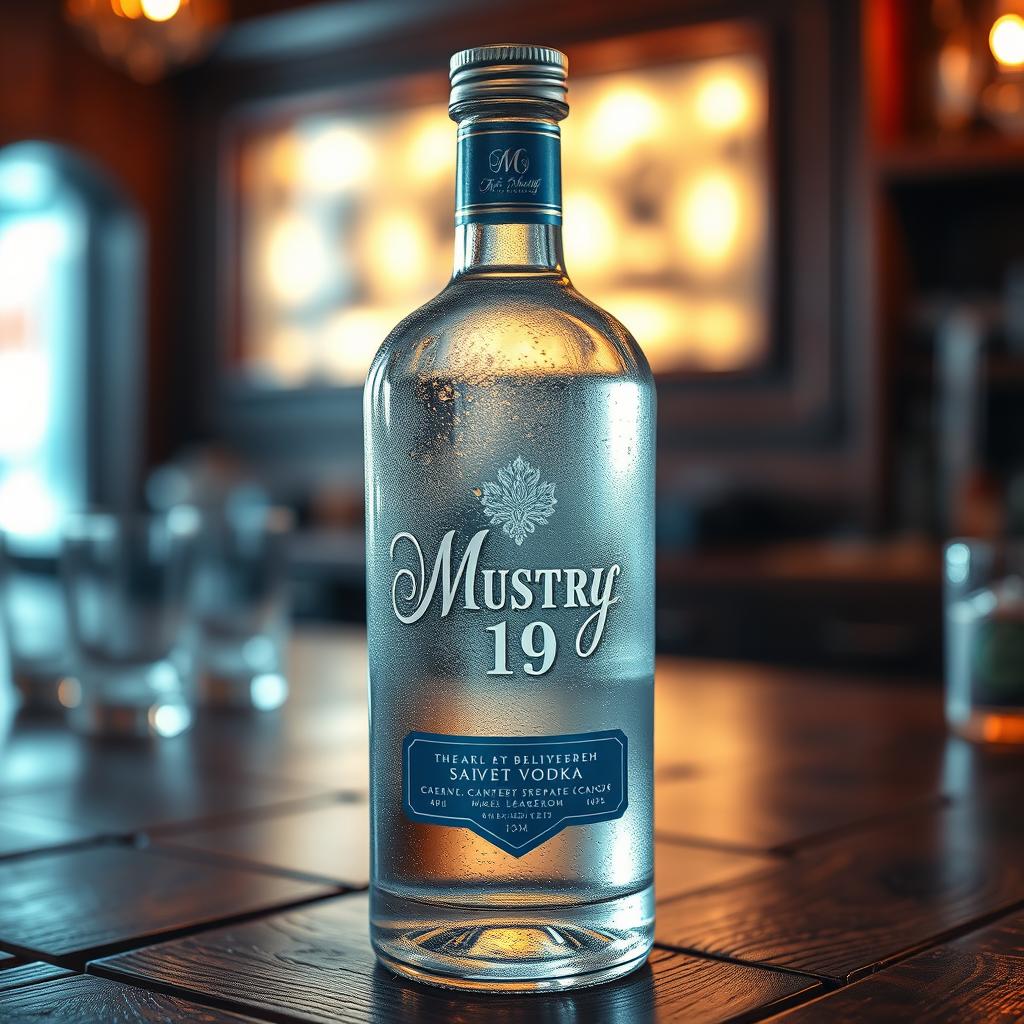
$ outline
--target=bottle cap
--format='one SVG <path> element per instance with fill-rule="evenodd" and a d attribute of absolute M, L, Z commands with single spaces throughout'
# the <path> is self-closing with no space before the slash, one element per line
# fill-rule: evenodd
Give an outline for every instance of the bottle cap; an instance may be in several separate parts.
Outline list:
<path fill-rule="evenodd" d="M 520 100 L 542 100 L 555 103 L 564 108 L 563 117 L 568 111 L 566 103 L 568 58 L 556 48 L 527 44 L 492 44 L 462 50 L 453 55 L 450 64 L 451 93 L 449 107 L 450 114 L 456 117 L 456 108 L 467 102 L 500 102 Z"/>

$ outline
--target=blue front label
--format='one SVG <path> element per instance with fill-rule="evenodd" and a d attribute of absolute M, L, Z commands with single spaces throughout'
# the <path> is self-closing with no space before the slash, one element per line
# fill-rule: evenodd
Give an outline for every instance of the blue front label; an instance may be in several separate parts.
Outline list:
<path fill-rule="evenodd" d="M 403 784 L 405 813 L 412 821 L 451 827 L 464 827 L 513 856 L 521 857 L 569 826 L 590 824 L 620 818 L 627 810 L 627 739 L 621 729 L 568 735 L 528 737 L 473 737 L 410 732 L 403 743 Z"/>
<path fill-rule="evenodd" d="M 487 122 L 467 126 L 459 130 L 456 208 L 456 223 L 561 223 L 560 139 L 557 125 L 540 122 Z"/>

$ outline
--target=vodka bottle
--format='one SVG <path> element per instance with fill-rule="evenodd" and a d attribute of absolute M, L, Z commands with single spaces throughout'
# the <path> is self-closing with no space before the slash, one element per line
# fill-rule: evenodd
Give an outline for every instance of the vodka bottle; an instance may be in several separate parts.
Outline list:
<path fill-rule="evenodd" d="M 624 326 L 575 291 L 562 265 L 559 124 L 566 115 L 566 58 L 558 50 L 530 45 L 494 45 L 465 50 L 452 57 L 450 115 L 459 124 L 455 270 L 446 288 L 393 329 L 371 365 L 365 389 L 368 624 L 371 720 L 372 881 L 371 932 L 378 958 L 398 973 L 449 987 L 502 991 L 562 990 L 608 980 L 642 965 L 652 941 L 652 750 L 654 583 L 654 388 L 647 361 Z"/>

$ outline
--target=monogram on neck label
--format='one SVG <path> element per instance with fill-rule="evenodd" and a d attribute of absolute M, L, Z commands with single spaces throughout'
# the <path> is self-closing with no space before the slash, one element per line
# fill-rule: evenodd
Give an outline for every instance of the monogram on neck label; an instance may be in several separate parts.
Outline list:
<path fill-rule="evenodd" d="M 455 223 L 520 223 L 561 224 L 560 135 L 558 125 L 543 122 L 485 122 L 461 127 L 458 134 L 458 160 Z"/>

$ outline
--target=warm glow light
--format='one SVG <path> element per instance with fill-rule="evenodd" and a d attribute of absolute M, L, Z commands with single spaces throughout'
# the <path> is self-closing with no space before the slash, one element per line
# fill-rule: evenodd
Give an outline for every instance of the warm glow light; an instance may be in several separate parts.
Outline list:
<path fill-rule="evenodd" d="M 318 295 L 335 269 L 323 231 L 311 219 L 290 212 L 276 219 L 266 233 L 262 247 L 262 266 L 266 286 L 278 301 L 291 307 L 303 305 Z"/>
<path fill-rule="evenodd" d="M 312 375 L 314 353 L 311 347 L 308 332 L 300 328 L 284 326 L 265 335 L 259 348 L 251 354 L 249 362 L 258 380 L 284 386 L 297 386 L 307 382 Z"/>
<path fill-rule="evenodd" d="M 82 689 L 80 681 L 76 678 L 72 677 L 64 677 L 59 683 L 57 689 L 57 696 L 59 703 L 64 707 L 70 709 L 80 706 L 82 697 Z"/>
<path fill-rule="evenodd" d="M 766 217 L 764 130 L 768 91 L 763 58 L 750 53 L 680 61 L 675 65 L 583 77 L 574 88 L 576 114 L 565 130 L 564 151 L 566 262 L 584 293 L 619 317 L 641 342 L 656 371 L 738 369 L 758 358 L 765 343 L 764 281 Z M 358 385 L 379 345 L 397 321 L 443 285 L 450 267 L 449 216 L 456 141 L 450 124 L 439 110 L 421 108 L 356 116 L 315 112 L 252 137 L 242 155 L 245 364 L 254 381 L 288 387 L 319 380 Z M 518 317 L 490 324 L 487 333 L 509 366 L 544 371 L 558 356 L 557 328 L 525 336 Z"/>
<path fill-rule="evenodd" d="M 975 103 L 977 87 L 976 82 L 978 63 L 971 48 L 963 42 L 955 39 L 945 43 L 940 49 L 936 65 L 936 115 L 943 127 L 954 129 L 966 124 L 972 115 Z"/>
<path fill-rule="evenodd" d="M 164 22 L 169 20 L 177 14 L 181 6 L 181 0 L 139 0 L 142 13 L 147 19 L 156 22 Z M 123 4 L 124 8 L 132 5 Z"/>
<path fill-rule="evenodd" d="M 443 177 L 450 177 L 454 166 L 455 147 L 451 122 L 446 116 L 431 116 L 423 118 L 422 123 L 411 131 L 406 154 L 406 160 L 409 173 L 412 177 L 425 181 L 434 181 Z"/>
<path fill-rule="evenodd" d="M 251 152 L 247 153 L 242 164 L 242 190 L 252 188 L 256 181 L 268 188 L 290 190 L 302 179 L 299 171 L 302 147 L 298 133 L 291 131 L 283 131 L 264 139 Z"/>
<path fill-rule="evenodd" d="M 324 375 L 336 383 L 361 384 L 377 349 L 393 327 L 409 311 L 405 308 L 357 307 L 333 315 L 328 322 L 322 347 Z"/>
<path fill-rule="evenodd" d="M 669 301 L 661 290 L 654 289 L 621 290 L 602 297 L 608 308 L 626 327 L 640 344 L 654 369 L 662 369 L 678 355 L 677 337 L 681 326 L 685 321 L 685 310 L 679 300 Z"/>
<path fill-rule="evenodd" d="M 565 223 L 564 228 L 564 242 L 568 265 L 582 274 L 598 275 L 614 270 L 617 242 L 618 227 L 610 203 L 594 191 L 577 189 L 567 193 L 564 198 Z"/>
<path fill-rule="evenodd" d="M 623 84 L 610 88 L 596 104 L 591 115 L 590 130 L 590 153 L 595 160 L 601 161 L 619 159 L 639 143 L 657 137 L 662 130 L 664 119 L 662 103 L 652 90 L 637 85 Z"/>
<path fill-rule="evenodd" d="M 695 101 L 697 116 L 704 125 L 715 132 L 728 132 L 744 127 L 751 119 L 753 108 L 752 90 L 734 74 L 721 72 L 707 78 L 698 88 Z"/>
<path fill-rule="evenodd" d="M 418 292 L 435 269 L 430 258 L 432 251 L 431 240 L 422 216 L 415 210 L 390 209 L 379 213 L 370 220 L 364 238 L 372 284 L 380 294 L 392 295 Z"/>
<path fill-rule="evenodd" d="M 721 267 L 733 253 L 740 233 L 742 206 L 741 195 L 735 176 L 725 171 L 715 170 L 699 176 L 684 194 L 681 213 L 681 229 L 684 248 L 696 265 L 695 269 L 707 268 L 716 269 Z"/>
<path fill-rule="evenodd" d="M 115 14 L 134 20 L 142 16 L 143 12 L 141 0 L 111 0 L 111 5 Z"/>
<path fill-rule="evenodd" d="M 996 19 L 989 33 L 989 43 L 992 54 L 1001 65 L 1016 68 L 1024 65 L 1024 17 L 1015 13 L 1007 13 Z"/>
<path fill-rule="evenodd" d="M 366 180 L 372 171 L 374 163 L 374 152 L 364 132 L 341 124 L 323 128 L 316 132 L 303 148 L 300 156 L 302 181 L 307 185 L 321 192 L 343 191 Z"/>
<path fill-rule="evenodd" d="M 725 300 L 713 300 L 696 304 L 690 323 L 694 360 L 703 369 L 714 371 L 728 370 L 747 365 L 755 354 L 756 337 L 753 332 L 748 310 L 737 302 Z"/>

